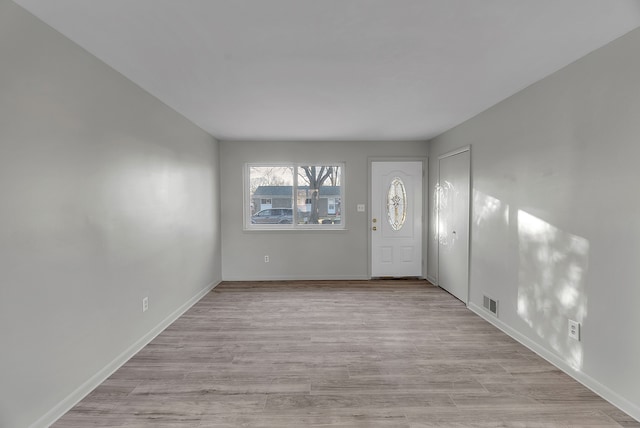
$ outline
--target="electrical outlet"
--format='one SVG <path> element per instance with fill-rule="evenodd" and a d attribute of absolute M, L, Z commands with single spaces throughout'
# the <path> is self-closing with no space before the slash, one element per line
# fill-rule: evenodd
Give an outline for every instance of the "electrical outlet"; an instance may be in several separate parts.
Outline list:
<path fill-rule="evenodd" d="M 265 255 L 264 257 L 264 261 L 265 263 L 269 263 L 270 261 L 269 255 Z"/>
<path fill-rule="evenodd" d="M 142 311 L 145 312 L 148 310 L 148 297 L 144 297 L 142 301 Z"/>
<path fill-rule="evenodd" d="M 357 212 L 365 212 L 365 204 L 357 204 Z"/>
<path fill-rule="evenodd" d="M 576 321 L 572 320 L 568 320 L 568 333 L 569 337 L 578 341 L 580 341 L 580 325 L 581 324 Z"/>

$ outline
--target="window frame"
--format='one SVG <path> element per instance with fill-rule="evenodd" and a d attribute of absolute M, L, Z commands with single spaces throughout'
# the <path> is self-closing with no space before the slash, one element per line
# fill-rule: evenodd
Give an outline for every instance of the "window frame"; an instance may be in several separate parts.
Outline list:
<path fill-rule="evenodd" d="M 345 199 L 345 162 L 246 162 L 244 165 L 243 178 L 243 230 L 248 231 L 317 231 L 346 230 Z M 298 181 L 298 168 L 304 166 L 335 166 L 340 168 L 340 223 L 324 224 L 298 224 L 299 216 L 299 212 L 297 206 L 297 193 L 299 188 Z M 293 178 L 292 192 L 291 196 L 292 202 L 292 222 L 285 224 L 257 224 L 251 223 L 252 212 L 252 198 L 250 186 L 251 175 L 251 167 L 292 168 Z"/>

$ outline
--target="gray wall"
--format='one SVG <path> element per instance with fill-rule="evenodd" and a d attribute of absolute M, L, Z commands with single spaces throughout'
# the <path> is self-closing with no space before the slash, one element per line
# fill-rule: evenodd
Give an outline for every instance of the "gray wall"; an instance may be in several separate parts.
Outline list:
<path fill-rule="evenodd" d="M 222 253 L 223 279 L 228 280 L 315 279 L 368 279 L 368 242 L 369 224 L 368 212 L 356 212 L 356 205 L 360 203 L 368 204 L 369 157 L 426 157 L 427 142 L 240 142 L 221 142 L 221 168 L 222 222 L 224 226 L 222 233 Z M 243 171 L 245 162 L 345 162 L 345 199 L 342 212 L 346 215 L 346 231 L 243 231 Z M 270 263 L 264 263 L 264 255 L 270 255 Z"/>
<path fill-rule="evenodd" d="M 7 0 L 0 0 L 0 339 L 0 426 L 20 427 L 48 421 L 85 392 L 220 279 L 367 278 L 369 214 L 356 212 L 356 203 L 368 203 L 368 157 L 424 157 L 428 148 L 424 142 L 275 143 L 259 142 L 225 142 L 220 144 L 196 127 L 78 47 Z M 635 31 L 437 138 L 430 144 L 431 184 L 437 176 L 437 155 L 465 145 L 472 144 L 473 192 L 471 284 L 470 306 L 479 312 L 483 293 L 500 299 L 500 317 L 495 323 L 640 419 L 640 345 L 636 331 L 638 324 L 640 232 L 639 170 L 636 166 L 640 150 L 640 60 L 636 54 L 640 31 Z M 244 231 L 242 225 L 242 174 L 244 162 L 346 162 L 346 231 L 305 232 Z M 567 317 L 583 322 L 582 342 L 572 342 L 566 338 Z M 428 267 L 430 276 L 437 277 L 437 253 L 431 229 Z M 141 299 L 149 295 L 150 311 L 141 313 Z M 221 233 L 219 210 L 225 227 Z"/>
<path fill-rule="evenodd" d="M 24 427 L 37 422 L 41 426 L 85 392 L 166 323 L 220 278 L 218 144 L 207 134 L 8 0 L 0 1 L 0 251 L 0 427 Z M 142 297 L 149 296 L 150 310 L 141 313 Z"/>
<path fill-rule="evenodd" d="M 638 280 L 640 276 L 640 68 L 640 30 L 635 30 L 430 142 L 432 198 L 437 179 L 437 155 L 465 145 L 472 145 L 472 173 L 473 205 L 471 239 L 470 307 L 481 312 L 483 293 L 499 299 L 499 326 L 529 345 L 640 420 L 640 341 L 638 336 L 640 291 Z M 437 251 L 432 216 L 429 261 L 429 276 L 437 278 Z M 567 318 L 579 320 L 583 326 L 581 343 L 567 337 Z"/>

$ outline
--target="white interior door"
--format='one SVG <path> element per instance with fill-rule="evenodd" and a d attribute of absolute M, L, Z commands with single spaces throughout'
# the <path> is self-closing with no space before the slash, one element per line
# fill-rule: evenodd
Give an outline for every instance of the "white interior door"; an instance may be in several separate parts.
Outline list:
<path fill-rule="evenodd" d="M 440 286 L 465 303 L 468 302 L 469 243 L 469 200 L 470 178 L 470 152 L 469 149 L 452 154 L 439 157 L 438 208 L 438 282 Z"/>
<path fill-rule="evenodd" d="M 423 202 L 422 197 L 423 163 L 419 161 L 376 162 L 372 162 L 371 174 L 372 186 L 370 231 L 371 235 L 371 277 L 393 277 L 422 276 L 422 222 Z"/>

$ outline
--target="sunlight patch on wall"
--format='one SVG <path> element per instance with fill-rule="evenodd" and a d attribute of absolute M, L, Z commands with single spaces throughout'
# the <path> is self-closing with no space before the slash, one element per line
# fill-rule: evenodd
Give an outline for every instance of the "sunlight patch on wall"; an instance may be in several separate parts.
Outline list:
<path fill-rule="evenodd" d="M 574 369 L 579 370 L 582 366 L 582 343 L 568 337 L 567 324 L 569 319 L 583 323 L 587 315 L 587 297 L 585 287 L 589 250 L 589 242 L 584 238 L 563 231 L 547 222 L 519 209 L 518 213 L 519 279 L 517 305 L 518 314 L 540 338 L 548 344 Z"/>
<path fill-rule="evenodd" d="M 475 189 L 473 191 L 473 223 L 477 226 L 481 226 L 483 222 L 499 214 L 505 221 L 507 225 L 509 221 L 509 206 L 498 199 Z"/>
<path fill-rule="evenodd" d="M 434 208 L 438 221 L 437 227 L 434 232 L 434 239 L 439 241 L 440 245 L 444 246 L 453 245 L 456 239 L 455 235 L 451 236 L 448 232 L 450 228 L 448 224 L 448 220 L 447 216 L 440 216 L 439 213 L 446 209 L 454 200 L 458 192 L 453 184 L 446 180 L 443 184 L 437 183 L 434 195 Z"/>
<path fill-rule="evenodd" d="M 491 312 L 491 305 L 488 309 L 490 313 L 499 316 L 497 309 L 498 301 L 502 299 L 508 312 L 512 309 L 513 302 L 509 302 L 508 291 L 500 288 L 502 284 L 509 269 L 515 262 L 510 254 L 512 253 L 509 242 L 511 234 L 510 227 L 510 208 L 508 203 L 482 191 L 474 187 L 472 195 L 473 200 L 471 221 L 472 227 L 471 239 L 473 252 L 473 263 L 471 268 L 474 292 L 492 299 L 496 300 L 495 312 Z M 510 255 L 506 257 L 496 257 L 496 254 Z"/>

